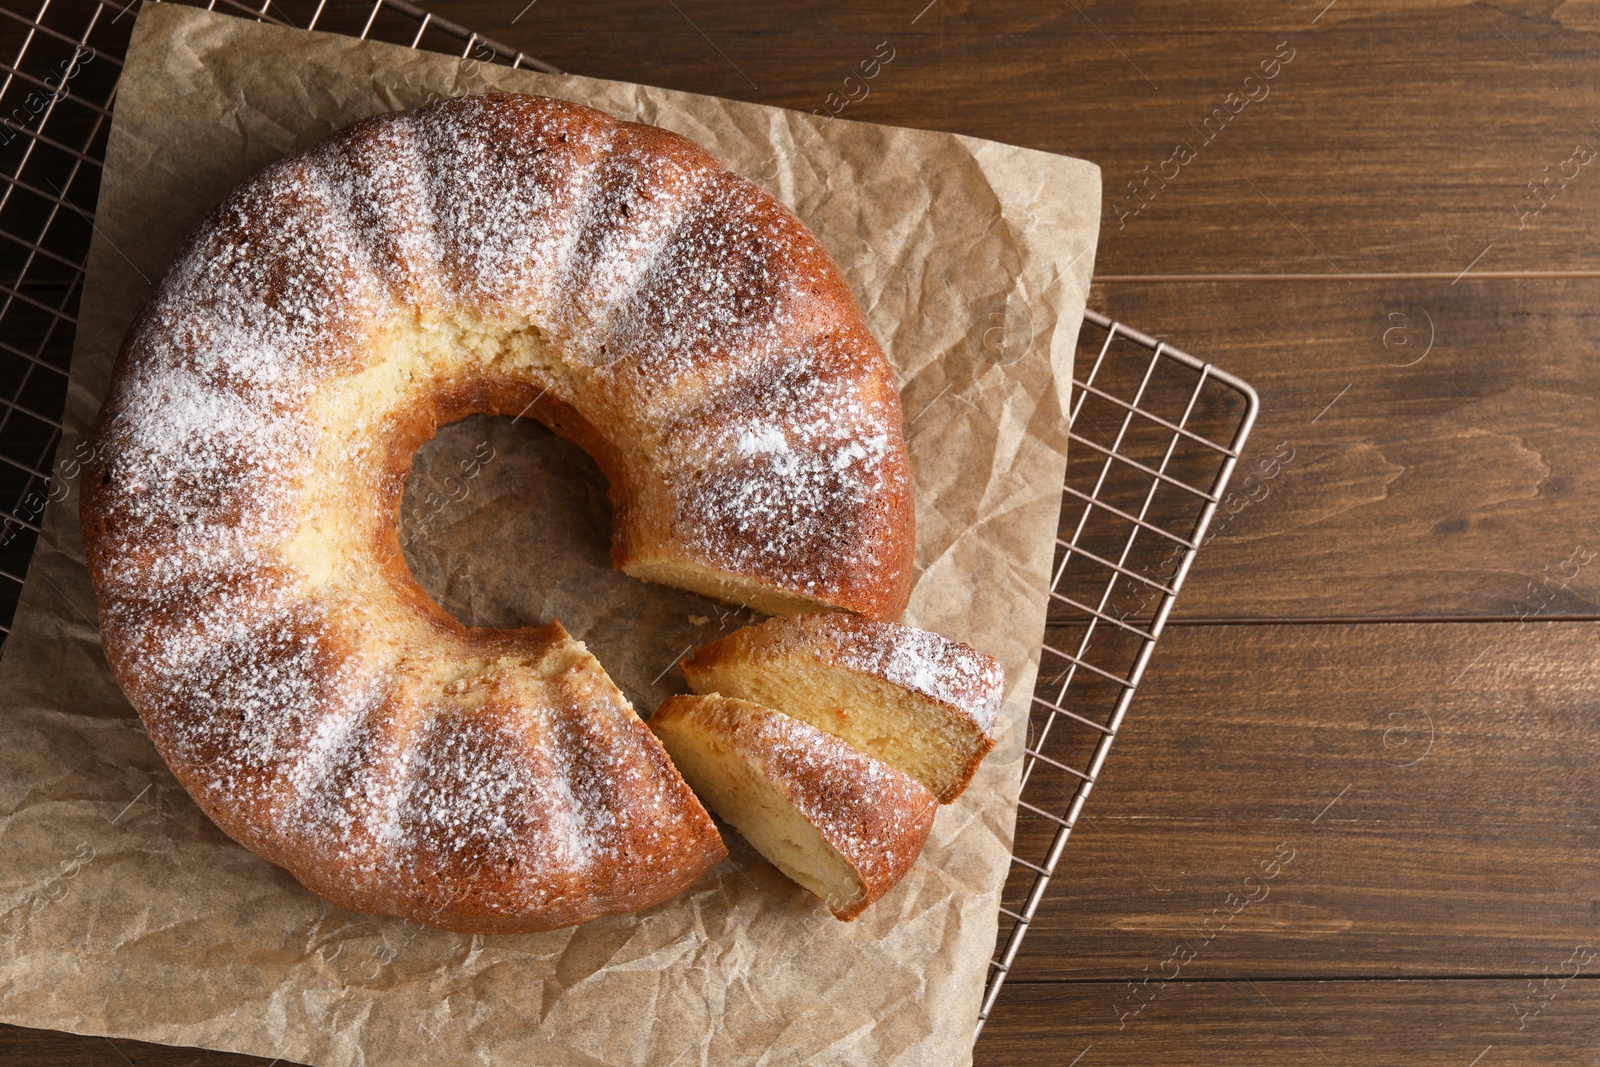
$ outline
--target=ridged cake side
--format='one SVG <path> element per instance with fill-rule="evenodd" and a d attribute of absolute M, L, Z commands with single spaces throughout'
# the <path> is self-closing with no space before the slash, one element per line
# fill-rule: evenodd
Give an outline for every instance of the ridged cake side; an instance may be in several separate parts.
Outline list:
<path fill-rule="evenodd" d="M 533 415 L 591 452 L 612 482 L 616 562 L 629 572 L 766 603 L 898 614 L 910 576 L 910 492 L 893 377 L 830 260 L 788 212 L 684 139 L 556 100 L 497 95 L 366 120 L 252 178 L 213 211 L 128 334 L 95 432 L 81 509 L 108 660 L 176 775 L 224 830 L 337 903 L 464 931 L 538 930 L 652 904 L 682 890 L 725 853 L 713 825 L 600 666 L 558 627 L 504 632 L 463 629 L 415 586 L 400 551 L 396 518 L 411 455 L 441 424 L 474 412 Z"/>

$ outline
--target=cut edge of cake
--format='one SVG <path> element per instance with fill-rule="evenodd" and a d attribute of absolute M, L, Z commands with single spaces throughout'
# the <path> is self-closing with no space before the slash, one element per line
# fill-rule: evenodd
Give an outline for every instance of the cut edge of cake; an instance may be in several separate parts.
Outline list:
<path fill-rule="evenodd" d="M 780 617 L 742 629 L 697 651 L 680 664 L 691 689 L 699 694 L 718 693 L 763 705 L 804 721 L 891 765 L 931 790 L 941 803 L 950 803 L 963 792 L 994 745 L 993 730 L 1004 692 L 1004 675 L 996 660 L 962 643 L 904 625 L 830 613 Z"/>
<path fill-rule="evenodd" d="M 712 694 L 670 697 L 657 708 L 649 723 L 688 784 L 707 807 L 735 830 L 786 876 L 821 899 L 838 919 L 850 921 L 895 886 L 917 861 L 930 831 L 937 808 L 936 797 L 911 777 L 802 720 L 749 701 Z"/>

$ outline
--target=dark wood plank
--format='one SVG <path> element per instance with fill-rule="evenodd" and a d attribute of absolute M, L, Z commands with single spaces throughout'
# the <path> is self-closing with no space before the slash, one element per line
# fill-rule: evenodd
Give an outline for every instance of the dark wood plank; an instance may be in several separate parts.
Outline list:
<path fill-rule="evenodd" d="M 1253 379 L 1266 401 L 1247 469 L 1285 443 L 1295 455 L 1207 546 L 1179 609 L 1185 620 L 1404 616 L 1549 617 L 1600 614 L 1600 569 L 1548 582 L 1591 534 L 1594 281 L 1480 282 L 1481 273 L 1596 272 L 1597 168 L 1587 164 L 1535 215 L 1527 187 L 1600 138 L 1595 17 L 1584 4 L 1361 3 L 1270 5 L 939 3 L 893 7 L 621 3 L 607 6 L 473 0 L 450 5 L 449 16 L 584 74 L 641 81 L 813 110 L 885 41 L 895 54 L 845 117 L 957 131 L 1090 158 L 1105 168 L 1107 200 L 1095 303 Z M 1594 624 L 1182 626 L 1169 631 L 1016 973 L 978 1050 L 978 1063 L 1276 1062 L 1596 1063 L 1600 994 L 1591 980 L 1558 981 L 1580 946 L 1597 946 Z M 262 1060 L 0 1027 L 0 1061 L 23 1064 L 246 1064 Z M 1259 64 L 1287 39 L 1295 51 L 1264 99 L 1247 105 L 1168 182 L 1129 192 Z M 1382 342 L 1393 312 L 1434 316 L 1437 347 L 1415 367 Z M 1204 938 L 1241 893 L 1254 895 L 1154 997 L 1125 983 L 1160 971 L 1178 943 Z M 1252 276 L 1250 283 L 1132 284 L 1128 279 L 1191 274 Z M 1452 981 L 1266 981 L 1267 977 L 1505 976 Z M 1277 273 L 1327 275 L 1327 281 L 1263 284 Z M 1359 278 L 1362 272 L 1437 275 L 1419 282 Z M 1070 738 L 1057 734 L 1050 752 L 1075 760 Z M 359 18 L 364 1 L 329 5 Z"/>
<path fill-rule="evenodd" d="M 1600 280 L 1468 280 L 1455 285 L 1427 281 L 1121 284 L 1096 286 L 1093 304 L 1247 378 L 1261 393 L 1263 410 L 1234 485 L 1177 607 L 1178 619 L 1407 616 L 1520 618 L 1600 615 L 1600 476 L 1600 436 L 1592 413 L 1600 403 L 1600 363 L 1593 358 L 1594 338 L 1600 334 Z M 1088 420 L 1079 430 L 1092 439 L 1110 439 L 1117 422 Z M 1073 469 L 1098 469 L 1100 458 L 1080 447 Z"/>
<path fill-rule="evenodd" d="M 1172 2 L 1048 7 L 1023 2 L 971 5 L 944 0 L 919 15 L 925 0 L 890 8 L 813 4 L 782 11 L 759 5 L 725 7 L 701 0 L 676 6 L 637 2 L 608 6 L 604 18 L 579 5 L 498 3 L 455 3 L 452 16 L 580 74 L 654 83 L 801 109 L 820 109 L 882 41 L 896 57 L 841 114 L 850 118 L 955 131 L 1087 158 L 1103 166 L 1107 196 L 1097 272 L 1105 277 L 1148 274 L 1434 272 L 1451 278 L 1493 244 L 1475 271 L 1594 271 L 1590 249 L 1600 231 L 1600 162 L 1565 165 L 1573 180 L 1553 179 L 1547 208 L 1523 221 L 1517 212 L 1538 205 L 1526 186 L 1560 170 L 1578 144 L 1599 146 L 1600 79 L 1595 78 L 1594 20 L 1571 5 L 1424 3 L 1400 5 L 1341 3 L 1317 20 L 1322 4 L 1246 6 L 1228 12 Z M 1294 57 L 1264 86 L 1243 81 L 1278 52 Z M 1259 97 L 1233 115 L 1229 92 Z M 1170 162 L 1180 142 L 1194 151 L 1190 162 Z M 1203 126 L 1218 107 L 1228 119 Z"/>
<path fill-rule="evenodd" d="M 0 1061 L 11 1067 L 275 1067 L 297 1067 L 289 1061 L 260 1058 L 186 1047 L 168 1046 L 136 1041 L 25 1028 L 0 1024 Z"/>
<path fill-rule="evenodd" d="M 1153 971 L 1182 944 L 1195 951 L 1186 978 L 1534 974 L 1581 942 L 1600 945 L 1600 784 L 1593 772 L 1600 755 L 1593 724 L 1600 697 L 1599 623 L 1435 624 L 1194 626 L 1168 631 L 1061 863 L 1061 879 L 1039 912 L 1014 976 L 1035 979 L 1095 979 Z M 1045 755 L 1083 767 L 1090 731 L 1056 729 L 1042 745 Z M 1024 797 L 1046 810 L 1066 808 L 1061 777 L 1031 782 Z M 1018 854 L 1040 857 L 1053 827 L 1036 818 L 1024 820 Z"/>
<path fill-rule="evenodd" d="M 1202 1063 L 1222 1067 L 1280 1064 L 1392 1067 L 1397 1064 L 1435 1064 L 1456 1067 L 1550 1067 L 1557 1064 L 1590 1067 L 1600 1056 L 1600 982 L 1584 978 L 1563 982 L 1542 975 L 1531 990 L 1527 980 L 1318 982 L 1234 981 L 1207 983 L 1177 980 L 1139 991 L 1147 998 L 1143 1012 L 1128 1016 L 1133 998 L 1127 983 L 1021 984 L 1009 989 L 977 1045 L 974 1062 L 981 1067 L 1042 1064 L 1104 1067 Z"/>

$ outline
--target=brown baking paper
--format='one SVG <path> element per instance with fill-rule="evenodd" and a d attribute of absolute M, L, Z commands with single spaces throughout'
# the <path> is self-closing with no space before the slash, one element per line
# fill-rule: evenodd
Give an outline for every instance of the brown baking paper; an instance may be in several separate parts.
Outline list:
<path fill-rule="evenodd" d="M 631 84 L 527 73 L 354 39 L 269 27 L 163 3 L 140 14 L 119 93 L 82 304 L 58 479 L 72 492 L 50 508 L 0 675 L 0 1018 L 16 1024 L 230 1050 L 312 1064 L 940 1064 L 968 1062 L 1014 821 L 1022 742 L 1044 617 L 1066 447 L 1064 411 L 1100 212 L 1098 169 L 1084 162 L 948 134 L 879 127 Z M 77 526 L 76 463 L 122 335 L 189 230 L 241 178 L 360 117 L 494 88 L 549 94 L 682 132 L 788 202 L 838 260 L 900 376 L 915 480 L 918 529 L 917 578 L 907 621 L 967 641 L 1004 662 L 1009 688 L 998 747 L 961 801 L 941 810 L 923 858 L 901 885 L 852 924 L 841 924 L 729 833 L 732 856 L 680 898 L 643 912 L 533 936 L 463 936 L 334 909 L 218 832 L 168 774 L 102 657 Z M 751 619 L 747 612 L 623 577 L 609 568 L 605 485 L 589 459 L 532 422 L 475 418 L 448 428 L 421 452 L 403 513 L 408 554 L 423 585 L 467 623 L 512 626 L 559 618 L 590 646 L 644 712 L 683 683 L 672 663 L 683 652 Z"/>

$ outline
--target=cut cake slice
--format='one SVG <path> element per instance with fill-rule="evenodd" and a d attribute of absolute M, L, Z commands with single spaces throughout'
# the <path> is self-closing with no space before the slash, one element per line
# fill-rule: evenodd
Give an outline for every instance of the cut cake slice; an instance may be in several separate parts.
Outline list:
<path fill-rule="evenodd" d="M 964 790 L 994 743 L 992 733 L 1004 692 L 1004 675 L 997 661 L 963 644 L 914 627 L 831 613 L 779 617 L 740 630 L 697 651 L 680 663 L 691 689 L 700 694 L 716 693 L 758 703 L 805 721 L 908 774 L 932 791 L 941 803 L 950 803 Z"/>
<path fill-rule="evenodd" d="M 823 900 L 837 918 L 850 921 L 894 886 L 913 866 L 929 834 L 937 806 L 933 795 L 910 777 L 805 722 L 751 702 L 713 695 L 670 697 L 660 705 L 649 722 L 686 781 L 702 801 L 788 877 Z"/>

